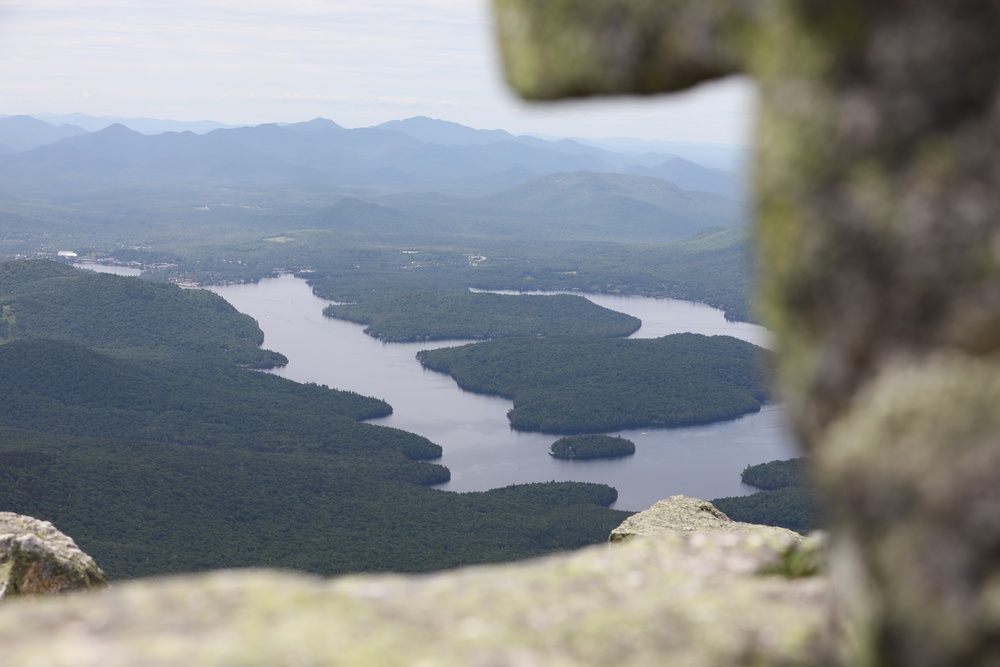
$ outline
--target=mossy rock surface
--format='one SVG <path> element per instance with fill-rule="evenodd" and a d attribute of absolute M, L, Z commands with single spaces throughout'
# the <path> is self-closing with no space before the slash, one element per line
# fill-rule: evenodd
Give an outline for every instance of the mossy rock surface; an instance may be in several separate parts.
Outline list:
<path fill-rule="evenodd" d="M 787 529 L 733 521 L 710 502 L 681 495 L 677 495 L 658 502 L 650 509 L 634 514 L 611 532 L 610 542 L 624 542 L 635 538 L 656 536 L 668 532 L 679 532 L 684 533 L 709 532 L 736 533 L 746 535 L 754 535 L 761 539 L 773 540 L 778 548 L 792 547 L 803 539 L 801 535 Z"/>
<path fill-rule="evenodd" d="M 1000 367 L 1000 191 L 996 186 L 1000 172 L 1000 4 L 995 0 L 876 2 L 861 0 L 634 0 L 494 0 L 507 79 L 522 96 L 541 99 L 598 94 L 657 93 L 682 89 L 729 74 L 748 74 L 756 80 L 758 95 L 754 166 L 756 225 L 757 311 L 774 336 L 778 380 L 794 429 L 824 496 L 821 508 L 831 516 L 840 607 L 853 610 L 853 628 L 844 635 L 849 665 L 996 667 L 1000 662 L 1000 504 L 996 474 L 1000 467 Z"/>
<path fill-rule="evenodd" d="M 638 665 L 688 667 L 747 665 L 814 665 L 828 644 L 828 585 L 824 577 L 796 578 L 760 574 L 784 558 L 788 546 L 750 534 L 719 531 L 692 533 L 668 529 L 625 544 L 609 544 L 523 563 L 469 568 L 423 576 L 356 576 L 330 580 L 276 571 L 223 571 L 204 575 L 131 582 L 99 594 L 17 602 L 0 607 L 0 641 L 8 664 L 110 667 L 298 665 L 571 666 Z"/>
<path fill-rule="evenodd" d="M 59 531 L 49 522 L 9 512 L 0 512 L 0 599 L 102 587 L 107 585 L 106 577 L 91 557 L 80 550 L 72 539 Z"/>

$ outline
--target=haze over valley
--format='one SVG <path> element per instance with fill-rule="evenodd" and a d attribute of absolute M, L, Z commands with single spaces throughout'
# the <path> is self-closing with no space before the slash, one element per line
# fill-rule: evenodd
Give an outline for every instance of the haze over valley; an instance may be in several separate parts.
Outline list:
<path fill-rule="evenodd" d="M 558 436 L 701 424 L 757 413 L 768 400 L 766 352 L 732 337 L 674 334 L 647 341 L 625 341 L 643 322 L 580 297 L 582 293 L 682 299 L 720 308 L 731 322 L 751 322 L 743 151 L 715 146 L 585 141 L 513 134 L 420 117 L 349 130 L 330 120 L 237 127 L 130 119 L 0 117 L 0 352 L 8 408 L 0 417 L 0 506 L 54 519 L 120 577 L 238 565 L 295 567 L 323 573 L 382 569 L 412 571 L 523 557 L 600 541 L 627 513 L 613 507 L 619 491 L 601 482 L 533 482 L 463 494 L 432 488 L 451 479 L 438 442 L 404 430 L 363 422 L 388 419 L 395 407 L 372 390 L 370 398 L 331 381 L 298 384 L 245 369 L 282 367 L 295 349 L 267 351 L 263 331 L 220 298 L 193 287 L 237 285 L 292 273 L 331 305 L 301 316 L 355 321 L 384 345 L 481 340 L 467 347 L 408 354 L 405 363 L 452 375 L 465 390 L 514 400 L 507 416 L 513 428 Z M 295 517 L 312 545 L 292 558 L 273 540 L 281 517 Z M 202 547 L 179 557 L 175 543 L 180 523 L 205 526 Z M 143 270 L 137 277 L 87 275 L 65 265 L 82 261 Z M 460 549 L 454 545 L 474 533 L 482 536 Z M 359 517 L 368 517 L 365 536 L 356 531 Z M 650 445 L 640 438 L 627 457 Z"/>

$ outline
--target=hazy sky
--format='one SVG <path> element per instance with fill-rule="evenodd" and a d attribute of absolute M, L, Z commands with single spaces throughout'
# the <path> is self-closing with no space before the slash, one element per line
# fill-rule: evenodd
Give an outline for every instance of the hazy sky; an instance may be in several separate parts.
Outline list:
<path fill-rule="evenodd" d="M 419 115 L 447 119 L 474 127 L 567 136 L 642 138 L 721 143 L 745 143 L 752 122 L 753 88 L 743 79 L 732 79 L 704 86 L 681 96 L 532 105 L 513 98 L 503 83 L 494 46 L 488 0 L 0 0 L 0 114 L 63 113 L 217 121 L 235 124 L 300 121 L 322 116 L 352 128 Z"/>

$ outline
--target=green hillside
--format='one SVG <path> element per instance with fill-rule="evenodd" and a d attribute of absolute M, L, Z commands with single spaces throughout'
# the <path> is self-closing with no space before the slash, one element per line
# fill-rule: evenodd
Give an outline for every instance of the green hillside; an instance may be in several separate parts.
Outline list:
<path fill-rule="evenodd" d="M 403 231 L 402 218 L 394 218 L 395 226 L 386 227 L 386 212 L 405 212 L 411 231 L 433 229 L 439 234 L 484 237 L 516 236 L 522 239 L 596 241 L 624 243 L 662 242 L 692 236 L 710 228 L 745 225 L 748 213 L 743 206 L 721 196 L 704 192 L 685 190 L 667 181 L 644 176 L 580 171 L 548 175 L 491 195 L 470 198 L 408 193 L 385 195 L 374 200 L 384 208 L 365 212 L 373 219 L 373 229 Z M 331 211 L 330 221 L 342 219 Z"/>
<path fill-rule="evenodd" d="M 734 520 L 739 521 L 784 527 L 804 534 L 823 527 L 825 521 L 806 473 L 805 458 L 778 460 L 747 467 L 741 474 L 742 481 L 763 490 L 750 495 L 721 498 L 712 501 L 718 508 Z"/>
<path fill-rule="evenodd" d="M 230 567 L 286 567 L 327 574 L 361 571 L 423 571 L 473 563 L 516 559 L 603 541 L 628 513 L 606 509 L 618 494 L 605 485 L 569 483 L 518 486 L 477 494 L 452 494 L 427 487 L 448 479 L 448 469 L 425 461 L 440 456 L 440 448 L 421 436 L 356 420 L 388 414 L 391 408 L 382 401 L 237 368 L 253 356 L 231 341 L 259 332 L 254 324 L 234 339 L 219 336 L 236 322 L 231 311 L 194 292 L 117 276 L 99 276 L 52 263 L 26 262 L 0 265 L 0 292 L 11 309 L 5 314 L 9 335 L 0 355 L 0 508 L 51 520 L 68 533 L 115 578 Z M 65 312 L 86 313 L 86 326 L 61 326 L 59 340 L 37 337 L 39 311 L 58 325 L 56 304 L 68 304 L 68 293 L 80 300 Z M 100 294 L 138 294 L 141 309 L 158 324 L 123 328 L 117 320 L 129 308 Z M 203 332 L 204 349 L 154 336 L 170 322 L 192 328 L 185 342 Z M 119 352 L 90 348 L 88 340 L 110 349 L 117 343 Z"/>
<path fill-rule="evenodd" d="M 335 301 L 364 303 L 379 297 L 401 293 L 463 294 L 470 287 L 491 290 L 577 290 L 585 292 L 646 295 L 699 301 L 724 309 L 730 319 L 750 321 L 750 260 L 745 229 L 735 228 L 707 230 L 694 237 L 656 246 L 600 243 L 475 240 L 424 239 L 404 246 L 393 240 L 380 243 L 338 242 L 334 235 L 315 231 L 290 233 L 292 239 L 221 256 L 232 260 L 226 264 L 206 259 L 204 277 L 211 281 L 249 279 L 255 270 L 266 274 L 268 264 L 309 265 L 310 271 L 303 274 L 318 295 Z M 233 260 L 242 256 L 241 265 Z"/>
<path fill-rule="evenodd" d="M 554 337 L 575 336 L 624 337 L 638 330 L 642 322 L 637 318 L 599 306 L 581 296 L 560 294 L 556 295 L 513 295 L 465 292 L 443 294 L 398 292 L 370 297 L 360 303 L 329 305 L 324 310 L 324 315 L 367 325 L 365 333 L 390 342 L 430 340 L 503 338 L 522 336 Z"/>
<path fill-rule="evenodd" d="M 182 359 L 217 364 L 236 364 L 249 367 L 266 368 L 288 363 L 282 354 L 259 349 L 264 337 L 254 319 L 240 313 L 221 297 L 203 290 L 184 290 L 176 286 L 78 270 L 62 264 L 39 259 L 0 263 L 0 342 L 20 339 L 43 338 L 76 342 L 93 349 L 135 359 Z"/>

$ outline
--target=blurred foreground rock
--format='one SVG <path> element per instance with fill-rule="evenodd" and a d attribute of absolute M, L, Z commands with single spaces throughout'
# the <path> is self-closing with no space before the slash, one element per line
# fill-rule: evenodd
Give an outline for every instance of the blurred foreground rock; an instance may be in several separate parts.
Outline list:
<path fill-rule="evenodd" d="M 851 651 L 846 664 L 918 667 L 994 667 L 1000 664 L 1000 417 L 1000 132 L 1000 0 L 550 0 L 494 0 L 506 73 L 515 90 L 530 98 L 669 92 L 732 74 L 749 74 L 758 86 L 755 182 L 759 311 L 775 336 L 781 390 L 831 517 L 834 587 L 855 620 L 842 645 Z"/>
<path fill-rule="evenodd" d="M 51 523 L 8 512 L 0 512 L 0 600 L 23 596 L 54 593 L 107 586 L 106 577 L 91 557 L 80 550 L 71 538 L 57 530 Z"/>
<path fill-rule="evenodd" d="M 631 665 L 701 667 L 744 665 L 815 665 L 829 643 L 828 586 L 823 577 L 797 578 L 768 574 L 799 549 L 803 538 L 791 532 L 746 526 L 742 531 L 689 532 L 686 528 L 707 503 L 677 497 L 668 511 L 682 522 L 679 532 L 657 517 L 663 508 L 649 511 L 661 527 L 622 544 L 606 545 L 523 563 L 469 568 L 432 575 L 347 577 L 331 580 L 271 571 L 226 571 L 197 576 L 130 582 L 97 594 L 16 601 L 0 606 L 0 641 L 4 665 L 123 667 L 257 665 L 445 666 L 536 667 Z"/>

